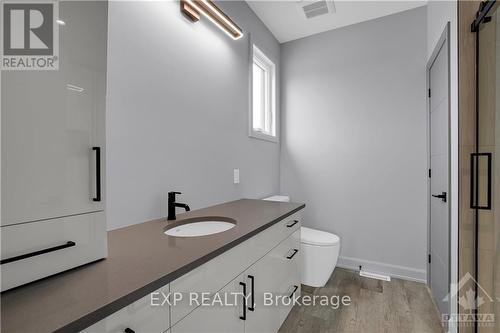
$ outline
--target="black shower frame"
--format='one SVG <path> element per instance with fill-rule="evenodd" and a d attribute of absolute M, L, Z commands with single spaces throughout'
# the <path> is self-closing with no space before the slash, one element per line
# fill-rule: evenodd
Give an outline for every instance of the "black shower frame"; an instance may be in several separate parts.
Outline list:
<path fill-rule="evenodd" d="M 474 155 L 478 156 L 475 160 L 476 171 L 473 175 L 471 170 L 471 187 L 475 178 L 475 189 L 471 188 L 471 207 L 474 208 L 474 215 L 475 221 L 474 225 L 475 251 L 474 255 L 475 277 L 478 282 L 478 271 L 479 223 L 479 210 L 491 210 L 491 202 L 485 207 L 478 207 L 478 205 L 474 205 L 474 200 L 478 200 L 479 196 L 479 180 L 478 163 L 479 155 L 485 155 L 479 152 L 479 33 L 481 24 L 489 22 L 492 18 L 487 16 L 490 11 L 494 6 L 497 1 L 495 0 L 487 0 L 481 2 L 475 18 L 471 25 L 471 32 L 476 34 L 475 50 L 476 54 L 475 89 L 476 89 L 475 114 L 475 152 L 471 156 L 471 164 Z M 491 200 L 491 174 L 488 177 L 488 182 L 489 200 Z M 477 333 L 478 329 L 477 321 L 474 321 L 474 332 Z M 478 285 L 476 282 L 475 287 L 475 294 L 478 295 Z M 477 307 L 474 308 L 475 319 L 478 313 Z M 491 154 L 489 158 L 489 163 L 491 163 Z M 491 164 L 488 169 L 491 173 Z"/>

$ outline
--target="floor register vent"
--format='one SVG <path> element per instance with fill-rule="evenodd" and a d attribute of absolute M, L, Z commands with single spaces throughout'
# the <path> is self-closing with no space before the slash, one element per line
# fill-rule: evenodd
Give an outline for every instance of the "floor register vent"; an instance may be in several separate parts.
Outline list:
<path fill-rule="evenodd" d="M 387 281 L 391 281 L 391 277 L 387 275 L 380 274 L 372 272 L 364 271 L 365 270 L 360 270 L 359 273 L 359 275 L 365 277 L 380 280 Z"/>

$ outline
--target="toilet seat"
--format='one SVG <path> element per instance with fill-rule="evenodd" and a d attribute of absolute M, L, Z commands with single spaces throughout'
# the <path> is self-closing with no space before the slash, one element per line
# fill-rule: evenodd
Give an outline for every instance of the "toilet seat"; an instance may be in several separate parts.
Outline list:
<path fill-rule="evenodd" d="M 340 241 L 339 237 L 337 235 L 330 233 L 305 227 L 301 227 L 301 243 L 306 244 L 320 246 L 331 246 L 338 245 Z"/>

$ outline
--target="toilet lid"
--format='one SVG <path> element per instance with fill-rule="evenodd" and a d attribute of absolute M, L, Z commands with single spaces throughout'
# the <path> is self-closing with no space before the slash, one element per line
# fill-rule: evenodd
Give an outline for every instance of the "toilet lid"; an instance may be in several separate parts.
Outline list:
<path fill-rule="evenodd" d="M 315 245 L 330 246 L 338 244 L 340 240 L 338 236 L 334 234 L 326 232 L 305 227 L 301 227 L 301 243 Z"/>
<path fill-rule="evenodd" d="M 274 196 L 268 197 L 263 199 L 263 200 L 272 201 L 286 202 L 290 202 L 290 200 L 289 196 L 276 195 Z"/>

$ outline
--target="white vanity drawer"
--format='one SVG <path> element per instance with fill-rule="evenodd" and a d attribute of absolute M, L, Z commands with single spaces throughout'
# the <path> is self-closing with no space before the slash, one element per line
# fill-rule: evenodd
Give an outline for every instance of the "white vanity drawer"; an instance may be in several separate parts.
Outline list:
<path fill-rule="evenodd" d="M 171 293 L 178 292 L 183 293 L 183 300 L 172 306 L 171 315 L 171 324 L 173 325 L 196 308 L 196 304 L 189 305 L 189 292 L 208 293 L 213 293 L 219 291 L 230 281 L 254 263 L 265 255 L 285 239 L 300 228 L 301 222 L 300 213 L 295 213 L 231 249 L 182 276 L 171 283 Z"/>
<path fill-rule="evenodd" d="M 285 256 L 286 260 L 284 270 L 287 277 L 285 281 L 281 286 L 280 293 L 287 296 L 293 296 L 297 297 L 300 296 L 301 290 L 301 278 L 302 256 L 300 245 L 300 229 L 291 234 L 282 244 L 287 244 L 284 246 L 290 250 Z M 289 305 L 283 305 L 279 307 L 279 313 L 280 327 L 293 307 L 293 302 Z"/>
<path fill-rule="evenodd" d="M 2 263 L 1 267 L 2 279 L 1 287 L 2 291 L 51 275 L 103 258 L 107 256 L 107 236 L 105 228 L 105 219 L 104 212 L 91 213 L 36 222 L 13 225 L 1 227 L 1 247 Z"/>
<path fill-rule="evenodd" d="M 280 221 L 262 232 L 254 237 L 256 242 L 257 242 L 257 246 L 266 248 L 264 254 L 287 238 L 296 231 L 300 229 L 301 223 L 301 216 L 299 212 L 298 212 Z"/>
<path fill-rule="evenodd" d="M 162 333 L 168 330 L 170 325 L 169 314 L 169 306 L 166 304 L 162 306 L 151 306 L 151 296 L 150 294 L 116 312 L 82 331 L 82 333 L 127 333 L 131 332 L 140 333 Z M 166 286 L 156 291 L 168 295 L 169 289 L 169 285 Z M 164 296 L 158 296 L 157 300 L 154 304 L 161 304 Z"/>

